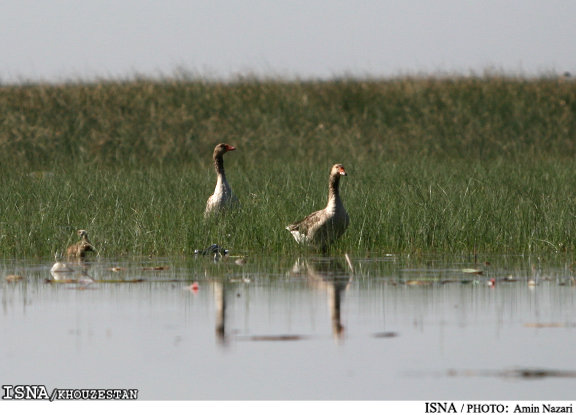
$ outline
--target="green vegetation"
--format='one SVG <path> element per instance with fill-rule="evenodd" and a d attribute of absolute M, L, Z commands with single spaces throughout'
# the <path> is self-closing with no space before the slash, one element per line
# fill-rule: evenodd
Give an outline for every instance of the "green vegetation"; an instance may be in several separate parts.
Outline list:
<path fill-rule="evenodd" d="M 194 250 L 217 242 L 236 253 L 257 255 L 300 251 L 283 226 L 326 204 L 328 172 L 333 162 L 343 163 L 350 174 L 341 181 L 343 199 L 351 218 L 351 226 L 333 250 L 359 255 L 395 252 L 494 253 L 574 253 L 576 246 L 576 82 L 553 79 L 515 79 L 489 77 L 448 79 L 337 80 L 329 82 L 284 82 L 249 80 L 221 83 L 186 80 L 99 82 L 89 84 L 0 86 L 0 255 L 7 257 L 52 256 L 76 240 L 75 229 L 87 229 L 101 256 L 136 255 L 191 255 Z M 224 156 L 228 179 L 243 209 L 218 221 L 203 221 L 203 210 L 216 182 L 210 154 L 219 141 L 234 144 L 239 150 Z"/>

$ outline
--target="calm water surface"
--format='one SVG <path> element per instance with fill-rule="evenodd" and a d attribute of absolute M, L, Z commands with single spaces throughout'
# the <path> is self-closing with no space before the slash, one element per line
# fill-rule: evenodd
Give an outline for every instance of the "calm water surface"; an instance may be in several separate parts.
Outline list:
<path fill-rule="evenodd" d="M 246 264 L 237 264 L 234 257 L 215 262 L 211 258 L 128 261 L 96 260 L 55 281 L 50 272 L 52 262 L 5 261 L 1 263 L 0 370 L 2 384 L 40 384 L 49 388 L 138 388 L 140 399 L 161 400 L 235 399 L 404 400 L 446 399 L 455 400 L 571 400 L 576 386 L 576 291 L 570 261 L 519 257 L 487 258 L 492 264 L 477 263 L 469 258 L 417 258 L 389 256 L 374 258 L 351 258 L 350 264 L 343 258 L 246 258 Z M 10 274 L 22 275 L 22 280 L 6 281 Z"/>

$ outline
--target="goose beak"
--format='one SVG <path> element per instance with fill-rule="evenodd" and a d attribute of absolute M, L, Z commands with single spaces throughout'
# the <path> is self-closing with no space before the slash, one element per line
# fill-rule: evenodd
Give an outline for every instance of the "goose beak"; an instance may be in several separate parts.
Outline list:
<path fill-rule="evenodd" d="M 232 146 L 233 145 L 228 145 L 226 148 L 227 151 L 232 151 L 236 150 L 236 147 Z"/>
<path fill-rule="evenodd" d="M 339 174 L 343 176 L 347 176 L 347 173 L 343 167 L 341 167 L 339 171 Z"/>

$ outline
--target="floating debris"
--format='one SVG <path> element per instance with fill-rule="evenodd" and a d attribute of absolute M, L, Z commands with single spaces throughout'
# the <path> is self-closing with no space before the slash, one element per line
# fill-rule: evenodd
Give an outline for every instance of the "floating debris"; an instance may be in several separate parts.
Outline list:
<path fill-rule="evenodd" d="M 254 335 L 256 336 L 251 336 L 247 338 L 248 340 L 255 341 L 293 341 L 302 340 L 306 338 L 305 336 L 299 335 Z"/>
<path fill-rule="evenodd" d="M 483 270 L 472 268 L 465 268 L 461 270 L 463 271 L 461 272 L 468 274 L 472 274 L 481 275 L 483 274 Z"/>
<path fill-rule="evenodd" d="M 51 279 L 46 279 L 45 282 L 47 283 L 70 284 L 77 284 L 85 286 L 98 283 L 112 284 L 139 283 L 147 281 L 143 278 L 125 279 L 117 280 L 111 279 L 95 280 L 88 276 L 84 277 L 76 278 L 63 278 L 63 277 Z"/>
<path fill-rule="evenodd" d="M 56 277 L 53 273 L 54 278 L 52 279 L 46 279 L 45 282 L 48 283 L 57 283 L 68 284 L 75 283 L 78 281 L 77 280 L 72 278 Z"/>
<path fill-rule="evenodd" d="M 199 290 L 199 283 L 195 281 L 189 286 L 185 288 L 195 293 L 197 293 Z"/>
<path fill-rule="evenodd" d="M 126 279 L 118 280 L 107 280 L 109 279 L 96 281 L 94 282 L 105 283 L 139 283 L 147 281 L 143 278 L 133 278 L 135 279 L 131 279 L 125 280 Z"/>
<path fill-rule="evenodd" d="M 499 371 L 493 370 L 456 370 L 452 369 L 448 370 L 447 375 L 452 376 L 470 377 L 474 376 L 510 378 L 540 379 L 549 377 L 560 378 L 576 378 L 576 371 L 549 369 L 527 368 L 520 368 L 518 369 L 511 369 Z"/>
<path fill-rule="evenodd" d="M 150 267 L 143 267 L 142 270 L 145 271 L 162 271 L 170 269 L 170 267 L 168 266 L 154 266 Z"/>
<path fill-rule="evenodd" d="M 120 267 L 112 267 L 107 269 L 110 271 L 115 272 L 121 272 L 126 270 L 126 268 Z"/>
<path fill-rule="evenodd" d="M 432 283 L 431 281 L 417 280 L 407 280 L 406 282 L 405 280 L 405 285 L 412 286 L 422 286 L 431 285 Z"/>
<path fill-rule="evenodd" d="M 378 333 L 374 333 L 372 336 L 372 337 L 377 338 L 393 338 L 398 336 L 398 333 L 394 332 L 380 332 Z"/>
<path fill-rule="evenodd" d="M 21 275 L 12 274 L 10 275 L 5 276 L 5 280 L 10 283 L 20 281 L 24 279 L 25 278 Z"/>
<path fill-rule="evenodd" d="M 576 324 L 572 323 L 526 323 L 525 322 L 524 327 L 531 328 L 572 328 L 576 327 Z"/>
<path fill-rule="evenodd" d="M 440 281 L 441 284 L 459 283 L 463 284 L 472 282 L 471 281 L 471 280 L 450 279 L 449 279 L 445 279 Z"/>
<path fill-rule="evenodd" d="M 252 281 L 251 278 L 247 277 L 244 277 L 240 278 L 233 278 L 228 281 L 231 283 L 249 283 Z"/>
<path fill-rule="evenodd" d="M 72 290 L 76 290 L 80 291 L 96 288 L 88 284 L 77 284 L 74 286 L 68 286 L 67 289 Z"/>

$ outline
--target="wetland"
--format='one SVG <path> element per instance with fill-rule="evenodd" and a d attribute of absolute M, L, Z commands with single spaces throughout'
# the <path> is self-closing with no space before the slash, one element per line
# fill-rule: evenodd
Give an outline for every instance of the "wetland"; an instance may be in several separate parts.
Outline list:
<path fill-rule="evenodd" d="M 136 388 L 143 400 L 261 400 L 265 399 L 370 400 L 570 400 L 576 383 L 572 348 L 576 339 L 574 265 L 576 242 L 576 82 L 553 77 L 530 79 L 494 77 L 372 79 L 293 82 L 240 79 L 225 84 L 192 79 L 97 81 L 84 83 L 0 85 L 0 279 L 1 314 L 0 370 L 4 384 L 35 384 L 53 388 Z M 297 246 L 285 226 L 326 205 L 328 170 L 336 162 L 347 167 L 339 192 L 351 220 L 348 229 L 324 257 Z M 205 221 L 203 213 L 215 182 L 212 151 L 220 141 L 237 147 L 226 159 L 226 176 L 241 205 L 239 212 Z M 83 264 L 71 263 L 72 272 L 50 273 L 52 266 L 78 238 L 77 231 L 86 230 L 94 247 Z M 222 257 L 196 254 L 215 242 L 228 252 Z"/>
<path fill-rule="evenodd" d="M 576 368 L 571 357 L 576 334 L 576 287 L 570 263 L 499 255 L 481 263 L 471 258 L 432 257 L 415 259 L 403 256 L 390 255 L 375 258 L 335 257 L 224 258 L 216 262 L 211 258 L 122 261 L 97 260 L 56 281 L 50 271 L 51 263 L 21 261 L 3 262 L 3 275 L 18 273 L 23 278 L 1 283 L 2 312 L 0 316 L 3 338 L 0 350 L 0 368 L 4 379 L 12 384 L 41 384 L 49 388 L 115 388 L 138 389 L 139 400 L 410 400 L 443 399 L 454 400 L 571 400 L 576 379 Z"/>

